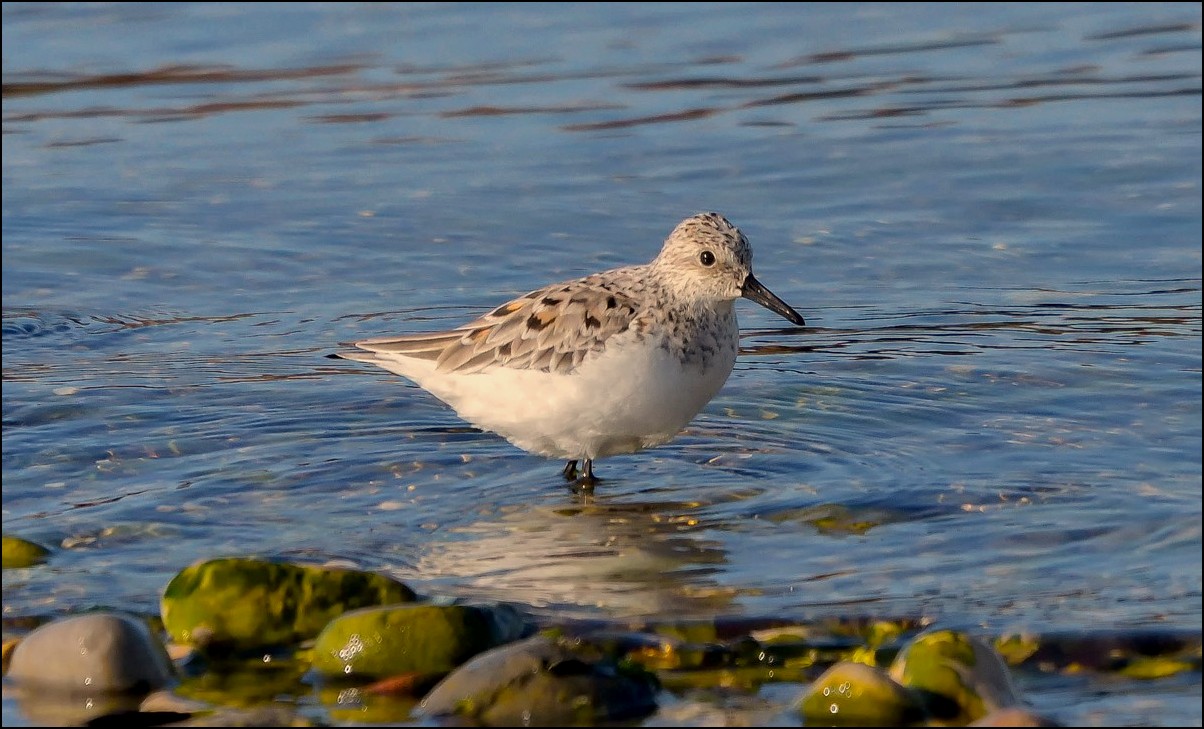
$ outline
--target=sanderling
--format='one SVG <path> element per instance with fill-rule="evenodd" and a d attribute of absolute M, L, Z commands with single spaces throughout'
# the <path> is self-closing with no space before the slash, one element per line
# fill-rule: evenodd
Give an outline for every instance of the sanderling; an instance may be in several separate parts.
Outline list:
<path fill-rule="evenodd" d="M 370 339 L 353 343 L 359 350 L 335 356 L 370 363 L 410 379 L 453 408 L 460 417 L 478 427 L 499 434 L 521 449 L 548 457 L 568 459 L 563 476 L 589 489 L 596 481 L 591 464 L 595 458 L 634 452 L 668 442 L 711 400 L 731 374 L 738 349 L 738 326 L 733 302 L 743 296 L 801 326 L 804 318 L 760 283 L 751 272 L 752 250 L 745 236 L 724 217 L 714 212 L 688 217 L 671 232 L 658 256 L 648 264 L 619 268 L 539 289 L 500 306 L 476 320 L 450 330 Z M 584 460 L 584 469 L 578 478 L 577 463 Z"/>

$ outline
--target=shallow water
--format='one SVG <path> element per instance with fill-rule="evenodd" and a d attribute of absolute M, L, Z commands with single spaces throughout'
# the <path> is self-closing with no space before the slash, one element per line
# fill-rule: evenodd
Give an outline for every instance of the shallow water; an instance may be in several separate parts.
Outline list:
<path fill-rule="evenodd" d="M 517 600 L 552 618 L 912 616 L 988 633 L 1201 630 L 1201 42 L 1199 5 L 573 5 L 53 5 L 5 3 L 3 13 L 3 529 L 58 548 L 48 567 L 4 572 L 4 617 L 51 616 L 100 605 L 152 613 L 170 576 L 198 558 L 250 553 L 387 570 L 429 595 Z M 563 487 L 559 467 L 466 426 L 422 390 L 379 369 L 324 358 L 346 340 L 453 325 L 542 284 L 651 258 L 678 219 L 709 208 L 726 213 L 753 241 L 758 278 L 808 319 L 802 331 L 742 301 L 743 354 L 725 389 L 671 445 L 597 463 L 604 481 L 591 499 Z M 1199 672 L 1161 683 L 1026 676 L 1023 687 L 1034 705 L 1071 724 L 1200 724 Z M 27 720 L 5 696 L 4 725 Z"/>

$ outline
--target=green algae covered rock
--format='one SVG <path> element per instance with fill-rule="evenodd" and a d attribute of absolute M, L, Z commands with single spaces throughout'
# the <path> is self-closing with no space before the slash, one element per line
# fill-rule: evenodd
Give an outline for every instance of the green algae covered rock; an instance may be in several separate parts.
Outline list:
<path fill-rule="evenodd" d="M 267 561 L 254 558 L 224 558 L 196 563 L 178 573 L 166 587 L 161 602 L 161 613 L 165 628 L 174 641 L 210 650 L 243 650 L 294 643 L 316 636 L 330 620 L 350 610 L 364 607 L 413 601 L 417 597 L 407 586 L 385 575 L 348 569 L 325 568 Z"/>
<path fill-rule="evenodd" d="M 427 674 L 448 672 L 476 654 L 522 636 L 525 627 L 517 612 L 507 606 L 490 607 L 466 605 L 398 605 L 352 611 L 330 622 L 318 637 L 314 649 L 313 667 L 320 672 L 334 676 L 382 677 L 409 672 Z"/>
<path fill-rule="evenodd" d="M 656 709 L 655 696 L 659 686 L 654 674 L 632 665 L 621 664 L 589 647 L 572 640 L 540 636 L 509 644 L 476 656 L 444 679 L 423 698 L 413 714 L 418 717 L 443 717 L 455 715 L 476 724 L 491 726 L 568 726 L 632 720 L 648 715 Z"/>
<path fill-rule="evenodd" d="M 897 683 L 879 669 L 859 663 L 847 662 L 836 663 L 812 683 L 797 706 L 807 725 L 894 726 L 908 724 L 922 720 L 925 716 L 924 706 L 919 696 Z"/>
<path fill-rule="evenodd" d="M 4 535 L 2 539 L 2 568 L 5 569 L 30 567 L 44 562 L 50 553 L 48 549 L 38 544 L 16 536 Z"/>
<path fill-rule="evenodd" d="M 1199 662 L 1178 659 L 1170 657 L 1151 656 L 1153 657 L 1138 657 L 1125 664 L 1118 672 L 1128 678 L 1147 680 L 1165 678 L 1199 669 Z"/>
<path fill-rule="evenodd" d="M 1012 684 L 1009 672 L 1003 659 L 987 642 L 966 634 L 948 630 L 923 633 L 903 649 L 891 665 L 890 675 L 894 680 L 920 694 L 930 716 L 944 721 L 965 724 L 979 719 L 997 710 L 1020 705 L 1020 700 Z"/>

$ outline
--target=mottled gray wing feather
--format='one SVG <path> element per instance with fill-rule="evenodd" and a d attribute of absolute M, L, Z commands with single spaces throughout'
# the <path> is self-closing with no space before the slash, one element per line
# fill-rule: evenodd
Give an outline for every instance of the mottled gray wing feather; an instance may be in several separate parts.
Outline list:
<path fill-rule="evenodd" d="M 438 371 L 466 373 L 476 372 L 493 365 L 560 373 L 570 373 L 590 354 L 603 348 L 607 340 L 631 327 L 639 311 L 635 298 L 614 290 L 614 279 L 596 276 L 546 287 L 509 302 L 476 320 L 452 330 L 367 340 L 355 343 L 357 347 L 384 355 L 396 354 L 436 361 Z"/>

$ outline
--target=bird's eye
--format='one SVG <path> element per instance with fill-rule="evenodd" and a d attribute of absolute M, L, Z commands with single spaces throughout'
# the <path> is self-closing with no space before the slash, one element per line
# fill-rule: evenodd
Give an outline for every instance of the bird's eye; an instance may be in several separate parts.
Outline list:
<path fill-rule="evenodd" d="M 703 251 L 700 255 L 699 259 L 702 265 L 708 267 L 712 266 L 715 262 L 715 258 L 714 254 L 710 251 Z"/>

